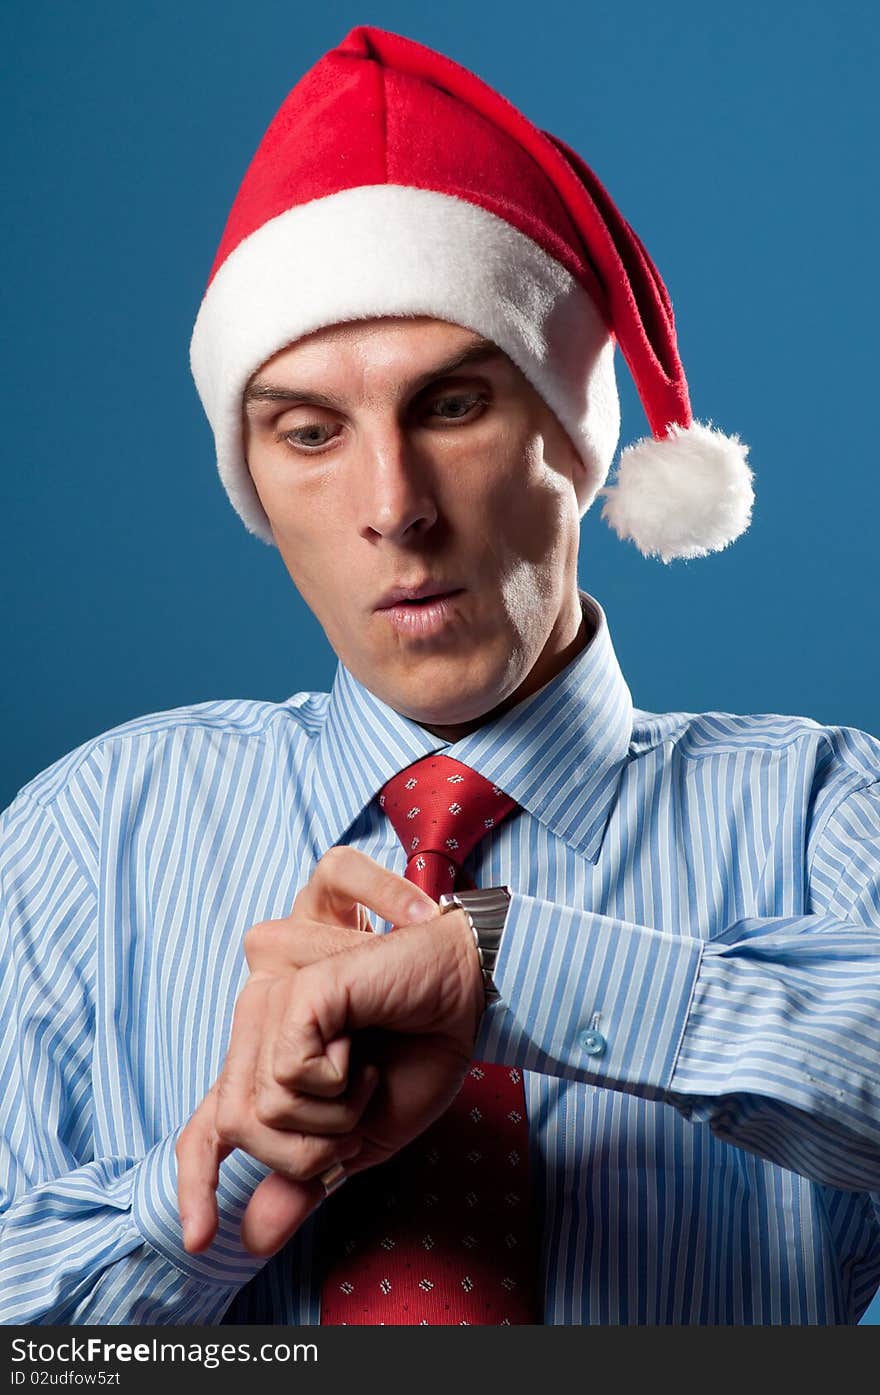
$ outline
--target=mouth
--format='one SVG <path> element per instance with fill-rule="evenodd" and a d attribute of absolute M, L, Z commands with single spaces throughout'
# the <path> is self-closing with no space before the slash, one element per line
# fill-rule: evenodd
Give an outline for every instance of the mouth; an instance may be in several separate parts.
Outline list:
<path fill-rule="evenodd" d="M 425 583 L 420 586 L 397 588 L 387 593 L 376 607 L 376 612 L 388 621 L 400 634 L 421 638 L 426 638 L 438 635 L 452 623 L 456 612 L 454 601 L 463 594 L 464 588 L 435 583 Z"/>
<path fill-rule="evenodd" d="M 440 582 L 426 581 L 417 585 L 395 587 L 385 593 L 374 609 L 384 611 L 402 606 L 421 607 L 443 598 L 460 594 L 463 588 Z"/>

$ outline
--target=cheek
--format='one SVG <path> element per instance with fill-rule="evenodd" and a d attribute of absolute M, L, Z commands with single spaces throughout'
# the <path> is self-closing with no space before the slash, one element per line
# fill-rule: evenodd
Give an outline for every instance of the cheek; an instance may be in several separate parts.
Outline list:
<path fill-rule="evenodd" d="M 527 442 L 520 449 L 515 468 L 501 473 L 490 485 L 484 497 L 483 507 L 474 509 L 472 516 L 478 518 L 488 546 L 495 555 L 505 555 L 517 569 L 552 569 L 557 566 L 560 552 L 567 552 L 579 533 L 579 516 L 572 482 L 547 464 L 544 458 L 542 443 L 539 439 Z"/>
<path fill-rule="evenodd" d="M 278 547 L 292 580 L 307 603 L 319 618 L 323 619 L 335 611 L 338 597 L 352 592 L 351 560 L 352 551 L 344 534 L 340 533 L 326 514 L 319 511 L 312 517 L 307 516 L 307 510 L 299 510 L 291 518 L 287 526 L 273 529 Z"/>
<path fill-rule="evenodd" d="M 287 550 L 302 558 L 338 547 L 343 528 L 340 505 L 344 495 L 328 470 L 302 469 L 284 459 L 277 461 L 272 459 L 251 465 L 252 478 L 282 554 Z"/>
<path fill-rule="evenodd" d="M 251 467 L 254 483 L 272 528 L 277 546 L 292 581 L 309 607 L 324 626 L 333 628 L 340 596 L 351 591 L 352 548 L 340 505 L 339 492 L 327 472 L 294 472 L 288 463 L 262 462 Z"/>

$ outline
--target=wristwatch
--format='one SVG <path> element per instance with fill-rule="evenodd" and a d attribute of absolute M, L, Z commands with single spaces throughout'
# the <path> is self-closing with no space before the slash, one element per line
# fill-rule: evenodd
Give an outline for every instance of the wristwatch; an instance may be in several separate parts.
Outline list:
<path fill-rule="evenodd" d="M 444 893 L 439 900 L 441 915 L 458 908 L 464 911 L 474 938 L 479 957 L 486 1001 L 491 1004 L 501 998 L 494 982 L 493 975 L 511 896 L 509 888 L 502 886 L 498 887 Z"/>

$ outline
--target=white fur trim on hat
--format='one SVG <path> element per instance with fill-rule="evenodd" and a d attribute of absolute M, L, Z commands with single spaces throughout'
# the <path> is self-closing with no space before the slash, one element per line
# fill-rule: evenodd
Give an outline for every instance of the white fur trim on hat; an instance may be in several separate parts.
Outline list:
<path fill-rule="evenodd" d="M 619 405 L 614 373 L 614 342 L 588 293 L 564 267 L 511 224 L 465 200 L 428 190 L 382 184 L 354 188 L 292 208 L 266 223 L 238 245 L 217 271 L 201 304 L 189 349 L 193 376 L 215 437 L 218 469 L 233 505 L 251 532 L 271 543 L 275 541 L 243 457 L 242 396 L 249 379 L 273 354 L 307 334 L 336 323 L 383 316 L 427 315 L 469 328 L 496 343 L 528 379 L 565 428 L 586 467 L 578 492 L 582 512 L 589 507 L 607 476 L 619 434 Z"/>
<path fill-rule="evenodd" d="M 607 500 L 601 512 L 622 539 L 631 539 L 645 556 L 659 556 L 665 563 L 677 558 L 697 558 L 725 548 L 749 527 L 754 499 L 753 475 L 746 462 L 749 447 L 735 435 L 728 436 L 709 425 L 694 421 L 688 428 L 671 425 L 665 439 L 643 439 L 622 451 L 615 484 L 599 491 Z"/>

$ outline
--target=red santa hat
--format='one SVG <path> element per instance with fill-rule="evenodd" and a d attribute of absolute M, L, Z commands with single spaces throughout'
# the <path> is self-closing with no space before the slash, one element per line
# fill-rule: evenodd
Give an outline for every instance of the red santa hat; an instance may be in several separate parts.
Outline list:
<path fill-rule="evenodd" d="M 603 516 L 645 554 L 664 559 L 697 557 L 729 545 L 749 525 L 754 492 L 744 443 L 692 418 L 669 295 L 648 253 L 589 167 L 562 140 L 537 128 L 510 103 L 468 70 L 418 42 L 369 26 L 357 26 L 294 86 L 263 137 L 233 204 L 195 324 L 191 347 L 192 372 L 215 437 L 218 468 L 232 503 L 251 532 L 272 543 L 272 533 L 247 469 L 242 440 L 242 393 L 255 370 L 284 347 L 319 328 L 363 318 L 426 315 L 471 329 L 496 343 L 520 369 L 565 427 L 584 465 L 578 493 L 582 512 L 604 495 Z M 623 450 L 614 485 L 603 489 L 619 437 L 620 414 L 614 371 L 614 345 L 618 343 L 635 383 L 653 435 Z"/>

